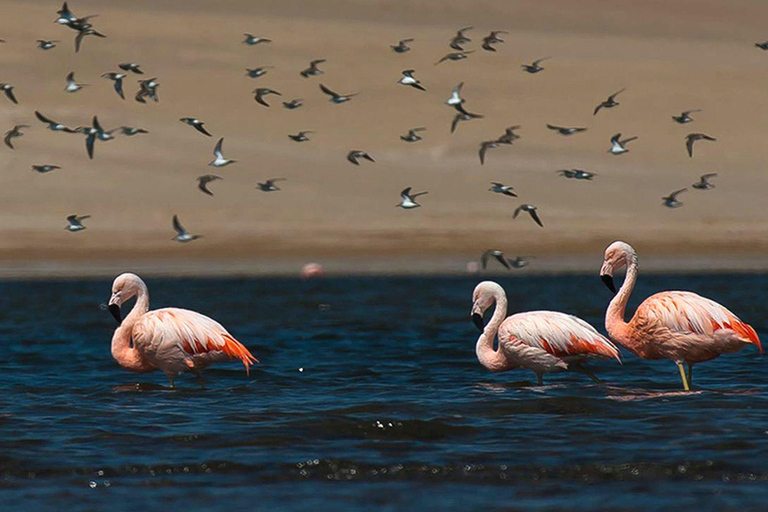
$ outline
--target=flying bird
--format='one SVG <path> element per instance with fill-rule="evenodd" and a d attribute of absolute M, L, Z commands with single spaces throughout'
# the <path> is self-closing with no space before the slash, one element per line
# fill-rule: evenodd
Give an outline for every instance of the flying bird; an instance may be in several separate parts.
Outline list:
<path fill-rule="evenodd" d="M 192 241 L 202 237 L 199 235 L 191 235 L 181 224 L 179 220 L 178 215 L 174 215 L 172 223 L 173 225 L 173 229 L 176 231 L 177 235 L 171 239 L 171 240 L 183 243 Z"/>
<path fill-rule="evenodd" d="M 518 134 L 514 132 L 522 127 L 519 125 L 509 126 L 509 127 L 505 128 L 505 133 L 500 136 L 495 142 L 506 144 L 513 144 L 513 142 L 522 137 Z"/>
<path fill-rule="evenodd" d="M 486 250 L 481 256 L 481 264 L 483 269 L 485 270 L 491 257 L 495 259 L 508 270 L 519 269 L 529 265 L 529 262 L 525 259 L 517 255 L 514 259 L 507 258 L 501 250 Z"/>
<path fill-rule="evenodd" d="M 451 124 L 451 133 L 454 133 L 457 127 L 459 122 L 470 121 L 476 119 L 481 119 L 485 116 L 469 112 L 465 111 L 467 110 L 457 108 L 457 110 L 461 110 L 454 117 Z"/>
<path fill-rule="evenodd" d="M 701 109 L 693 109 L 695 110 L 684 111 L 678 116 L 672 116 L 673 120 L 680 124 L 685 124 L 693 121 L 693 117 L 690 117 L 690 113 L 701 112 Z"/>
<path fill-rule="evenodd" d="M 251 46 L 263 43 L 271 43 L 272 40 L 265 38 L 257 37 L 251 34 L 245 33 L 244 35 L 245 39 L 243 41 L 244 44 Z"/>
<path fill-rule="evenodd" d="M 462 60 L 468 58 L 468 55 L 475 51 L 471 50 L 469 51 L 462 51 L 449 53 L 444 56 L 438 61 L 434 64 L 437 65 L 448 60 L 453 61 L 457 61 Z"/>
<path fill-rule="evenodd" d="M 541 227 L 543 227 L 543 224 L 540 219 L 537 213 L 537 207 L 529 204 L 522 204 L 516 208 L 513 215 L 513 219 L 518 217 L 521 212 L 527 212 L 536 223 Z"/>
<path fill-rule="evenodd" d="M 205 128 L 203 122 L 196 118 L 189 117 L 185 117 L 180 119 L 180 121 L 193 127 L 198 131 L 203 134 L 207 136 L 212 136 Z"/>
<path fill-rule="evenodd" d="M 90 27 L 92 25 L 87 21 L 97 15 L 91 15 L 80 18 L 74 15 L 68 7 L 67 2 L 64 2 L 62 8 L 56 13 L 60 16 L 55 21 L 55 23 L 66 25 L 74 30 L 79 30 Z"/>
<path fill-rule="evenodd" d="M 689 157 L 693 157 L 694 143 L 700 140 L 712 141 L 716 141 L 716 139 L 710 136 L 703 133 L 691 133 L 686 136 L 686 146 Z"/>
<path fill-rule="evenodd" d="M 308 130 L 303 130 L 305 131 L 300 131 L 296 134 L 289 134 L 288 137 L 296 142 L 302 142 L 310 140 L 310 138 L 306 136 L 307 134 L 314 133 L 314 131 Z"/>
<path fill-rule="evenodd" d="M 107 36 L 92 28 L 89 25 L 88 27 L 82 28 L 78 30 L 78 33 L 75 38 L 75 49 L 76 53 L 79 52 L 82 42 L 85 37 L 89 35 L 96 36 L 104 39 Z"/>
<path fill-rule="evenodd" d="M 39 40 L 38 38 L 37 43 L 37 48 L 43 50 L 49 50 L 56 47 L 57 40 Z"/>
<path fill-rule="evenodd" d="M 7 146 L 12 149 L 16 149 L 15 148 L 12 143 L 12 139 L 22 137 L 24 134 L 21 129 L 30 127 L 27 125 L 15 125 L 12 129 L 6 132 L 4 136 L 4 141 Z"/>
<path fill-rule="evenodd" d="M 517 195 L 514 191 L 514 187 L 510 186 L 497 182 L 491 182 L 492 187 L 488 189 L 490 191 L 512 197 L 517 197 Z"/>
<path fill-rule="evenodd" d="M 246 68 L 246 76 L 253 78 L 257 78 L 262 76 L 268 73 L 268 69 L 272 69 L 274 66 L 265 66 L 261 67 L 250 69 L 252 68 Z"/>
<path fill-rule="evenodd" d="M 331 90 L 322 84 L 319 85 L 319 86 L 323 93 L 327 94 L 327 95 L 331 96 L 330 101 L 336 104 L 340 104 L 350 100 L 354 96 L 359 93 L 341 94 L 337 93 Z"/>
<path fill-rule="evenodd" d="M 77 130 L 69 128 L 62 124 L 52 120 L 44 115 L 38 111 L 35 111 L 35 115 L 37 119 L 46 124 L 48 124 L 48 128 L 52 131 L 58 132 L 73 133 L 77 133 Z"/>
<path fill-rule="evenodd" d="M 493 45 L 498 43 L 502 43 L 505 41 L 498 37 L 499 34 L 506 34 L 509 32 L 503 31 L 491 31 L 489 35 L 483 38 L 483 42 L 481 46 L 484 50 L 492 52 L 497 52 Z"/>
<path fill-rule="evenodd" d="M 684 203 L 680 202 L 682 201 L 677 200 L 677 196 L 683 192 L 687 191 L 687 188 L 683 188 L 675 191 L 669 194 L 668 196 L 662 197 L 663 202 L 664 201 L 663 205 L 669 208 L 676 208 L 681 207 Z"/>
<path fill-rule="evenodd" d="M 416 193 L 411 194 L 411 187 L 406 187 L 401 193 L 401 201 L 395 206 L 405 209 L 412 209 L 422 206 L 415 201 L 417 197 L 428 194 L 427 191 Z"/>
<path fill-rule="evenodd" d="M 142 69 L 141 71 L 140 66 L 140 64 L 128 62 L 129 63 L 122 63 L 118 65 L 119 68 L 125 71 L 130 71 L 136 74 L 144 74 Z"/>
<path fill-rule="evenodd" d="M 121 73 L 111 72 L 100 75 L 103 77 L 114 81 L 114 88 L 118 95 L 123 99 L 125 99 L 123 88 L 123 79 L 128 75 Z"/>
<path fill-rule="evenodd" d="M 485 251 L 481 256 L 481 265 L 483 270 L 487 269 L 487 266 L 490 258 L 492 257 L 498 261 L 504 267 L 510 271 L 512 267 L 502 251 L 493 249 Z"/>
<path fill-rule="evenodd" d="M 8 99 L 10 99 L 14 104 L 18 104 L 18 102 L 13 91 L 14 91 L 14 86 L 6 83 L 0 83 L 0 90 L 2 90 Z"/>
<path fill-rule="evenodd" d="M 494 140 L 488 141 L 481 142 L 478 154 L 482 166 L 484 163 L 485 157 L 487 150 L 499 147 L 500 142 L 499 144 L 498 140 Z"/>
<path fill-rule="evenodd" d="M 462 28 L 457 31 L 455 36 L 450 40 L 449 45 L 452 48 L 459 51 L 464 51 L 463 45 L 467 43 L 473 41 L 463 33 L 467 31 L 472 29 L 472 26 L 468 26 Z"/>
<path fill-rule="evenodd" d="M 69 93 L 73 93 L 78 91 L 88 84 L 80 84 L 76 82 L 74 76 L 74 72 L 70 72 L 66 77 L 67 87 L 66 85 L 65 91 Z"/>
<path fill-rule="evenodd" d="M 422 137 L 417 133 L 427 129 L 424 127 L 418 127 L 416 128 L 410 129 L 406 135 L 400 135 L 400 139 L 406 142 L 416 142 L 422 140 Z"/>
<path fill-rule="evenodd" d="M 508 263 L 513 267 L 511 268 L 518 269 L 523 268 L 529 265 L 529 261 L 519 256 L 517 256 L 513 259 L 507 259 Z"/>
<path fill-rule="evenodd" d="M 158 102 L 159 100 L 157 93 L 157 89 L 159 85 L 156 78 L 151 78 L 144 80 L 139 80 L 140 90 L 136 93 L 135 99 L 137 102 L 146 103 L 146 99 L 147 97 L 154 101 L 154 102 Z"/>
<path fill-rule="evenodd" d="M 94 115 L 92 122 L 92 126 L 88 127 L 81 127 L 75 130 L 75 131 L 86 135 L 86 148 L 89 158 L 93 160 L 96 140 L 107 141 L 114 138 L 110 131 L 104 130 L 100 124 L 96 115 Z"/>
<path fill-rule="evenodd" d="M 399 41 L 397 45 L 390 45 L 392 50 L 397 53 L 405 53 L 411 50 L 410 46 L 408 46 L 408 43 L 413 42 L 414 38 L 407 38 Z"/>
<path fill-rule="evenodd" d="M 71 232 L 76 232 L 81 231 L 87 229 L 82 223 L 82 221 L 91 217 L 90 215 L 85 215 L 81 216 L 75 215 L 71 215 L 67 217 L 68 225 L 64 228 Z"/>
<path fill-rule="evenodd" d="M 270 94 L 279 95 L 277 96 L 282 96 L 280 92 L 273 90 L 269 88 L 258 88 L 253 91 L 255 95 L 255 101 L 260 104 L 266 107 L 271 107 L 266 101 L 264 97 Z"/>
<path fill-rule="evenodd" d="M 547 124 L 547 128 L 551 130 L 555 131 L 561 135 L 568 136 L 573 134 L 582 132 L 587 131 L 587 128 L 579 127 L 564 127 L 555 125 Z"/>
<path fill-rule="evenodd" d="M 461 90 L 465 82 L 461 82 L 456 86 L 455 86 L 451 93 L 451 96 L 444 102 L 450 106 L 455 107 L 464 103 L 465 101 L 461 96 Z"/>
<path fill-rule="evenodd" d="M 98 120 L 97 116 L 94 116 L 92 124 L 93 124 L 93 129 L 95 129 L 96 136 L 99 140 L 104 141 L 108 141 L 114 139 L 112 133 L 119 129 L 107 130 L 103 129 Z"/>
<path fill-rule="evenodd" d="M 112 356 L 124 369 L 139 373 L 161 370 L 168 377 L 171 389 L 175 389 L 174 378 L 182 372 L 190 372 L 197 375 L 202 389 L 201 371 L 212 363 L 234 359 L 242 362 L 247 372 L 252 364 L 258 361 L 244 345 L 238 341 L 219 323 L 208 317 L 193 311 L 176 308 L 166 308 L 149 311 L 149 296 L 146 284 L 135 274 L 126 273 L 117 277 L 113 283 L 108 309 L 119 324 L 112 338 L 111 350 Z M 122 320 L 121 305 L 136 296 L 136 301 L 130 314 Z"/>
<path fill-rule="evenodd" d="M 717 176 L 717 173 L 709 173 L 701 176 L 699 181 L 693 184 L 692 187 L 697 189 L 704 190 L 715 188 L 715 186 L 709 182 L 709 179 Z"/>
<path fill-rule="evenodd" d="M 413 87 L 422 91 L 426 91 L 426 89 L 422 86 L 420 81 L 413 76 L 414 71 L 416 70 L 411 69 L 403 70 L 402 73 L 403 77 L 398 80 L 398 83 L 404 85 Z"/>
<path fill-rule="evenodd" d="M 557 171 L 559 175 L 563 176 L 570 179 L 585 180 L 591 181 L 596 174 L 591 172 L 586 171 L 579 169 L 572 169 L 568 170 L 561 170 Z"/>
<path fill-rule="evenodd" d="M 360 150 L 351 150 L 347 156 L 347 160 L 355 165 L 359 165 L 358 158 L 363 158 L 372 162 L 376 162 L 369 154 L 364 151 Z"/>
<path fill-rule="evenodd" d="M 273 179 L 268 179 L 263 183 L 257 183 L 257 188 L 262 191 L 267 192 L 279 191 L 281 189 L 275 185 L 276 182 L 281 181 L 286 181 L 286 178 L 271 178 Z"/>
<path fill-rule="evenodd" d="M 111 130 L 111 132 L 119 131 L 121 135 L 129 136 L 133 136 L 139 134 L 145 134 L 150 133 L 146 129 L 126 126 L 122 126 L 114 130 Z"/>
<path fill-rule="evenodd" d="M 637 254 L 629 244 L 617 240 L 607 247 L 600 273 L 601 280 L 615 295 L 608 306 L 605 318 L 605 327 L 611 338 L 637 356 L 648 360 L 670 359 L 678 366 L 684 389 L 688 391 L 692 383 L 692 365 L 713 359 L 724 353 L 736 352 L 748 345 L 755 345 L 762 355 L 761 342 L 755 330 L 723 306 L 711 300 L 691 292 L 681 291 L 667 291 L 654 294 L 640 304 L 629 322 L 624 319 L 627 304 L 637 279 Z M 627 267 L 625 280 L 617 293 L 613 281 L 613 272 Z M 686 374 L 683 364 L 689 366 Z"/>
<path fill-rule="evenodd" d="M 50 172 L 54 170 L 61 169 L 61 167 L 56 165 L 53 165 L 46 164 L 42 165 L 32 165 L 32 170 L 42 174 Z"/>
<path fill-rule="evenodd" d="M 78 19 L 68 8 L 67 2 L 64 2 L 62 7 L 57 13 L 59 16 L 55 22 L 61 24 L 68 24 Z"/>
<path fill-rule="evenodd" d="M 310 61 L 309 66 L 300 72 L 300 75 L 305 78 L 318 75 L 323 74 L 323 70 L 319 69 L 318 65 L 326 62 L 326 59 L 317 59 Z"/>
<path fill-rule="evenodd" d="M 205 174 L 197 178 L 198 182 L 198 189 L 204 193 L 210 196 L 214 195 L 208 188 L 208 183 L 217 180 L 221 180 L 222 178 L 216 175 L 210 174 Z"/>
<path fill-rule="evenodd" d="M 625 144 L 626 144 L 635 140 L 639 137 L 635 136 L 621 140 L 621 133 L 616 133 L 610 140 L 612 147 L 607 151 L 614 155 L 619 155 L 625 153 L 629 151 L 629 149 L 625 148 Z"/>
<path fill-rule="evenodd" d="M 211 161 L 208 165 L 216 167 L 222 167 L 236 162 L 236 160 L 232 160 L 225 158 L 222 152 L 222 147 L 224 138 L 223 137 L 218 140 L 214 150 L 215 159 Z"/>
<path fill-rule="evenodd" d="M 626 90 L 623 87 L 622 89 L 611 95 L 605 100 L 598 105 L 594 110 L 593 115 L 595 115 L 603 108 L 612 108 L 617 106 L 620 104 L 614 98 L 622 92 Z"/>
<path fill-rule="evenodd" d="M 593 380 L 599 381 L 581 362 L 590 357 L 601 357 L 620 361 L 619 352 L 612 342 L 600 334 L 589 324 L 575 316 L 553 311 L 534 311 L 518 313 L 507 318 L 507 297 L 502 287 L 495 282 L 485 281 L 477 285 L 472 296 L 471 318 L 474 324 L 482 333 L 476 343 L 476 355 L 480 363 L 492 372 L 508 371 L 520 367 L 530 369 L 536 374 L 539 387 L 543 384 L 543 374 L 564 371 L 571 371 L 583 373 Z M 483 316 L 491 306 L 495 306 L 492 319 L 484 326 Z M 498 337 L 498 348 L 493 347 Z"/>
<path fill-rule="evenodd" d="M 544 70 L 545 68 L 540 66 L 540 63 L 551 58 L 552 57 L 547 57 L 536 60 L 530 64 L 525 64 L 521 65 L 522 69 L 526 72 L 533 74 L 537 73 Z"/>
<path fill-rule="evenodd" d="M 288 109 L 289 110 L 293 110 L 299 108 L 304 105 L 303 104 L 303 99 L 301 98 L 296 98 L 289 101 L 283 101 L 282 103 L 284 108 Z"/>

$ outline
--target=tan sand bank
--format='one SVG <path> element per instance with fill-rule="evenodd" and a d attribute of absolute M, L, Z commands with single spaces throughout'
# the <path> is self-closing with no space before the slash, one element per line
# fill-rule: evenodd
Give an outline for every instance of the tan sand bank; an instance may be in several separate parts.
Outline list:
<path fill-rule="evenodd" d="M 768 3 L 756 1 L 598 2 L 507 2 L 442 0 L 302 2 L 149 0 L 133 2 L 70 1 L 76 15 L 100 14 L 92 21 L 108 38 L 86 38 L 80 53 L 73 52 L 74 31 L 53 23 L 58 4 L 0 1 L 4 17 L 0 25 L 0 80 L 16 85 L 17 106 L 0 97 L 0 128 L 30 124 L 14 151 L 0 147 L 0 276 L 109 275 L 128 267 L 154 274 L 226 275 L 295 273 L 304 261 L 323 261 L 331 272 L 460 272 L 487 247 L 537 257 L 527 271 L 594 270 L 607 243 L 620 238 L 636 246 L 647 269 L 763 270 L 768 267 L 767 144 L 768 53 L 752 46 L 767 37 Z M 33 117 L 35 109 L 69 126 L 87 125 L 96 113 L 105 127 L 138 126 L 151 133 L 97 144 L 95 159 L 88 160 L 82 135 L 52 133 Z M 143 105 L 133 100 L 139 75 L 126 77 L 126 101 L 119 98 L 102 74 L 127 61 L 141 62 L 147 77 L 158 77 L 160 102 Z M 436 65 L 457 27 L 473 24 L 470 59 Z M 468 108 L 486 118 L 461 124 L 454 135 L 449 132 L 454 111 L 442 103 L 462 80 Z M 521 124 L 521 140 L 489 151 L 483 167 L 476 156 L 480 141 L 496 138 L 512 124 Z M 394 207 L 404 187 L 430 191 L 419 199 L 423 207 L 407 211 Z M 219 136 L 225 137 L 225 154 L 238 163 L 216 171 L 207 165 Z M 183 245 L 171 242 L 173 214 L 202 239 Z M 332 106 L 318 88 L 321 82 L 341 92 L 360 92 L 350 103 Z M 623 156 L 607 154 L 611 135 L 638 136 Z M 525 216 L 512 220 L 513 209 L 523 202 L 538 206 L 544 229 Z M 282 92 L 268 109 L 254 102 L 252 89 L 266 86 Z M 685 153 L 684 135 L 700 130 L 718 141 L 697 143 L 694 159 Z M 507 30 L 495 54 L 479 49 L 480 40 L 491 30 Z M 402 69 L 414 68 L 427 93 L 396 84 Z M 598 174 L 592 182 L 564 179 L 555 171 L 579 167 Z M 546 123 L 589 127 L 585 133 L 563 138 L 546 128 Z M 366 149 L 377 161 L 356 167 L 344 159 L 350 149 Z M 214 198 L 197 191 L 196 176 L 212 172 L 224 178 L 211 184 Z M 688 185 L 681 209 L 664 208 L 660 197 Z M 66 215 L 91 214 L 82 233 L 64 231 Z M 298 73 L 314 58 L 325 58 L 324 75 L 303 79 Z M 208 138 L 177 120 L 185 115 L 201 118 L 215 137 Z M 713 191 L 692 190 L 690 185 L 706 172 L 718 172 Z M 619 107 L 591 114 L 606 96 L 624 87 Z M 518 199 L 487 192 L 492 180 L 514 185 Z M 64 93 L 64 77 L 71 70 L 87 87 L 75 94 Z M 425 126 L 424 141 L 407 145 L 398 136 L 417 126 Z M 520 65 L 541 57 L 551 57 L 537 75 L 523 74 Z M 280 192 L 259 192 L 255 182 L 283 176 Z M 244 31 L 267 37 L 274 43 L 252 47 L 241 44 Z M 394 54 L 388 46 L 407 36 L 415 38 L 410 53 Z M 671 115 L 702 108 L 686 126 L 672 122 Z M 47 52 L 35 49 L 35 39 L 59 39 L 59 46 Z M 246 78 L 245 68 L 275 66 L 263 78 Z M 292 111 L 280 108 L 280 100 L 304 98 L 305 107 Z M 56 164 L 63 169 L 43 175 L 30 171 L 32 164 Z M 286 135 L 314 129 L 309 142 L 297 144 Z"/>

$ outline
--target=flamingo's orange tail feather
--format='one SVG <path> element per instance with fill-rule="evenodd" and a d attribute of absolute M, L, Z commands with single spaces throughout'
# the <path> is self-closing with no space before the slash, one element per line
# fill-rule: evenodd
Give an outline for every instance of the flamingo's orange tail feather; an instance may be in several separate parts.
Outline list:
<path fill-rule="evenodd" d="M 763 354 L 762 346 L 759 338 L 756 332 L 753 327 L 748 324 L 741 322 L 733 322 L 731 328 L 745 338 L 755 345 L 756 345 L 761 355 Z"/>
<path fill-rule="evenodd" d="M 249 375 L 250 366 L 259 362 L 246 347 L 234 338 L 228 335 L 223 336 L 225 343 L 221 350 L 229 357 L 235 359 L 239 359 L 243 362 L 247 374 Z"/>

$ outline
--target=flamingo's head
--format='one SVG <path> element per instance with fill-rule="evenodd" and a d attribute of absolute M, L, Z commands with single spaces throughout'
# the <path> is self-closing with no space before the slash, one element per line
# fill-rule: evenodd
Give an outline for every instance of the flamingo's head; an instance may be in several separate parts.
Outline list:
<path fill-rule="evenodd" d="M 628 266 L 631 262 L 636 261 L 636 254 L 634 249 L 628 244 L 622 241 L 615 241 L 606 248 L 604 257 L 604 261 L 600 271 L 600 277 L 604 284 L 614 293 L 617 291 L 613 282 L 613 272 L 619 270 Z"/>
<path fill-rule="evenodd" d="M 484 329 L 484 314 L 494 303 L 499 292 L 503 293 L 501 286 L 494 282 L 490 281 L 485 281 L 478 284 L 474 290 L 473 295 L 473 302 L 471 312 L 471 317 L 474 324 L 481 333 Z"/>
<path fill-rule="evenodd" d="M 123 273 L 114 280 L 112 287 L 112 293 L 108 304 L 108 308 L 113 317 L 120 323 L 122 322 L 121 313 L 121 305 L 137 295 L 144 282 L 136 275 L 131 273 Z"/>

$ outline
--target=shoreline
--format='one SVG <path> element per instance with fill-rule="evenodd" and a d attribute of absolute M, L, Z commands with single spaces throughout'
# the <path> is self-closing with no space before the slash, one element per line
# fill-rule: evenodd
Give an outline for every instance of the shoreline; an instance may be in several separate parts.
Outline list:
<path fill-rule="evenodd" d="M 211 260 L 189 258 L 170 261 L 166 259 L 145 258 L 126 260 L 73 260 L 59 259 L 12 260 L 0 261 L 0 280 L 55 280 L 112 278 L 121 273 L 130 271 L 145 277 L 162 278 L 273 278 L 299 277 L 301 266 L 309 260 L 264 258 Z M 441 257 L 410 256 L 379 258 L 347 257 L 321 258 L 315 261 L 325 268 L 325 277 L 388 276 L 443 276 L 447 277 L 468 276 L 492 276 L 515 277 L 549 275 L 598 274 L 602 257 L 588 257 L 580 255 L 532 257 L 528 267 L 507 271 L 491 263 L 489 270 L 469 271 L 467 264 L 478 260 L 459 256 Z M 647 274 L 693 274 L 764 273 L 768 271 L 768 256 L 690 256 L 650 255 L 641 259 L 641 271 Z"/>

